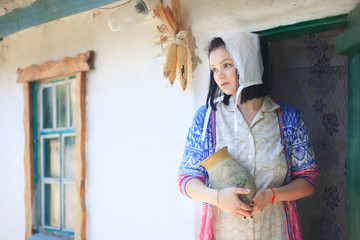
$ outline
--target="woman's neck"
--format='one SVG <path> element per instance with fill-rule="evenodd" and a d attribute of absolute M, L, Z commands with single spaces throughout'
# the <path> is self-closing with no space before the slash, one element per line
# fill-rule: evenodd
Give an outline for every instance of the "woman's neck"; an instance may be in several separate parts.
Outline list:
<path fill-rule="evenodd" d="M 258 112 L 262 106 L 264 97 L 254 98 L 250 100 L 249 100 L 245 103 L 240 104 L 241 98 L 241 93 L 238 98 L 237 107 L 241 110 L 243 110 L 249 112 Z M 236 98 L 233 96 L 232 98 L 234 102 Z"/>
<path fill-rule="evenodd" d="M 241 94 L 238 100 L 237 108 L 239 109 L 249 126 L 251 125 L 251 123 L 262 106 L 264 98 L 264 97 L 257 98 L 253 98 L 253 99 L 247 101 L 246 103 L 240 104 Z"/>
<path fill-rule="evenodd" d="M 237 107 L 241 109 L 242 110 L 252 112 L 258 112 L 262 106 L 264 97 L 256 98 L 252 98 L 254 99 L 249 100 L 245 103 L 240 104 L 241 94 L 238 100 Z"/>

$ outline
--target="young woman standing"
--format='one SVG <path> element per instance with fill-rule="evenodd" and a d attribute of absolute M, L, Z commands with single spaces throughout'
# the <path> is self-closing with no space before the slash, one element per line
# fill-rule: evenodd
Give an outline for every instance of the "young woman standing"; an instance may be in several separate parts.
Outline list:
<path fill-rule="evenodd" d="M 204 202 L 200 234 L 199 238 L 203 240 L 214 239 L 218 240 L 233 239 L 297 239 L 302 239 L 299 217 L 294 200 L 309 196 L 314 192 L 318 173 L 316 166 L 315 158 L 304 122 L 297 108 L 287 105 L 275 102 L 267 96 L 262 87 L 263 66 L 260 51 L 259 37 L 255 34 L 247 33 L 236 33 L 219 38 L 214 38 L 209 45 L 210 86 L 207 98 L 207 105 L 200 108 L 195 116 L 187 138 L 184 154 L 179 170 L 179 186 L 182 193 L 193 199 Z M 249 206 L 238 199 L 238 194 L 247 194 L 250 190 L 233 187 L 218 189 L 211 188 L 207 173 L 200 163 L 215 152 L 227 145 L 230 156 L 246 168 L 255 179 L 256 187 L 256 193 Z"/>

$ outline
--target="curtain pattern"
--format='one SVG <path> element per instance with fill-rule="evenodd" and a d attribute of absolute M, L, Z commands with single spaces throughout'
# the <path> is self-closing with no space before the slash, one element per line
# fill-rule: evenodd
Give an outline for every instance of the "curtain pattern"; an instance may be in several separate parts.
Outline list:
<path fill-rule="evenodd" d="M 303 231 L 304 239 L 346 239 L 346 166 L 347 144 L 347 57 L 335 55 L 335 38 L 346 29 L 338 29 L 274 42 L 270 42 L 270 96 L 277 101 L 297 106 L 302 113 L 308 129 L 320 172 L 319 185 L 313 196 L 297 201 Z"/>

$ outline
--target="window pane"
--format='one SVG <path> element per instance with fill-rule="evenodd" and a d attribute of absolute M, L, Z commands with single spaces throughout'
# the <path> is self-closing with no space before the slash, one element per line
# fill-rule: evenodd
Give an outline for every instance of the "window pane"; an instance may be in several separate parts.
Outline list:
<path fill-rule="evenodd" d="M 76 164 L 75 151 L 75 136 L 71 136 L 67 137 L 64 137 L 64 177 L 69 178 L 74 177 L 75 179 L 75 168 Z"/>
<path fill-rule="evenodd" d="M 76 197 L 75 199 L 76 193 L 76 189 L 75 184 L 65 184 L 64 187 L 64 205 L 65 203 L 64 210 L 64 214 L 65 214 L 64 218 L 65 222 L 64 223 L 65 229 L 70 230 L 71 230 L 75 229 L 75 203 Z"/>
<path fill-rule="evenodd" d="M 43 151 L 44 155 L 44 177 L 51 177 L 58 178 L 60 175 L 60 144 L 59 139 L 57 136 L 56 138 L 52 138 L 44 139 L 44 147 Z"/>
<path fill-rule="evenodd" d="M 66 127 L 67 123 L 66 125 L 66 84 L 64 83 L 65 84 L 56 85 L 56 102 L 57 126 L 58 128 L 65 127 Z"/>
<path fill-rule="evenodd" d="M 43 113 L 42 111 L 43 118 L 42 120 L 43 124 L 43 128 L 52 128 L 53 126 L 53 102 L 52 87 L 47 87 L 49 88 L 44 88 L 42 94 L 42 107 Z"/>
<path fill-rule="evenodd" d="M 70 125 L 71 127 L 75 127 L 76 121 L 76 83 L 77 82 L 74 81 L 70 82 Z"/>
<path fill-rule="evenodd" d="M 55 183 L 50 183 L 52 184 L 44 184 L 44 224 L 47 226 L 55 227 L 59 228 L 60 226 L 60 189 L 59 184 Z"/>

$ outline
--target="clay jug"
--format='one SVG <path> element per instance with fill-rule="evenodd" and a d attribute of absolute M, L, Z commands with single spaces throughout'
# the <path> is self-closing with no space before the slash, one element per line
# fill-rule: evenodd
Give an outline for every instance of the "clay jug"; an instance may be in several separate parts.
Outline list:
<path fill-rule="evenodd" d="M 228 187 L 234 187 L 251 189 L 251 192 L 247 194 L 239 194 L 239 199 L 245 203 L 249 205 L 251 200 L 255 194 L 256 190 L 255 182 L 249 171 L 236 161 L 229 156 L 226 146 L 216 152 L 212 155 L 203 161 L 200 165 L 206 168 L 207 170 L 212 188 L 217 189 L 222 189 Z"/>

